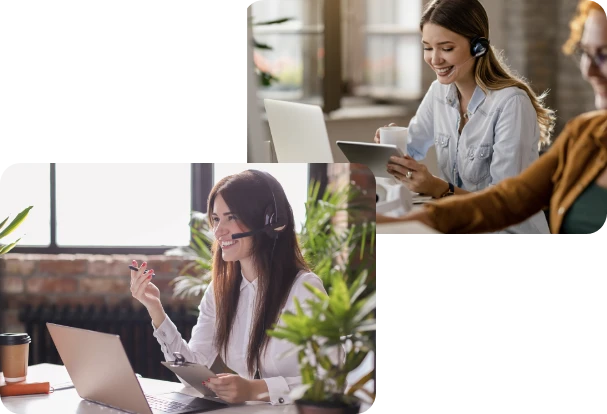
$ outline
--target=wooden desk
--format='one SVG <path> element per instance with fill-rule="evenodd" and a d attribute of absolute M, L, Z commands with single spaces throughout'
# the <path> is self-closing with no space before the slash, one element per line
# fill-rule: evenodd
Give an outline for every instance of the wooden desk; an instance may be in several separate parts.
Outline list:
<path fill-rule="evenodd" d="M 74 388 L 57 391 L 51 394 L 5 397 L 1 399 L 6 409 L 17 414 L 66 413 L 90 414 L 100 413 L 107 414 L 120 414 L 124 412 L 83 400 L 79 396 Z M 258 402 L 253 402 L 214 411 L 221 414 L 294 414 L 298 411 L 294 405 L 282 406 L 273 406 L 267 403 Z M 33 382 L 50 382 L 51 385 L 69 381 L 69 376 L 64 366 L 48 364 L 29 366 L 27 380 Z M 175 391 L 198 397 L 202 396 L 194 388 L 186 387 L 180 383 L 141 378 L 141 384 L 145 393 L 152 394 Z M 0 378 L 1 383 L 4 379 Z"/>

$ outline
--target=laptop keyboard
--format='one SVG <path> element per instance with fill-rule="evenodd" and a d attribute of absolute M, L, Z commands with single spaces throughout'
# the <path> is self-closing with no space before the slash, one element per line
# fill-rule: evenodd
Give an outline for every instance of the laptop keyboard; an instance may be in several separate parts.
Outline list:
<path fill-rule="evenodd" d="M 146 395 L 146 398 L 151 409 L 166 412 L 168 413 L 175 412 L 182 410 L 188 407 L 189 405 L 178 402 L 161 398 L 154 396 L 150 395 Z"/>

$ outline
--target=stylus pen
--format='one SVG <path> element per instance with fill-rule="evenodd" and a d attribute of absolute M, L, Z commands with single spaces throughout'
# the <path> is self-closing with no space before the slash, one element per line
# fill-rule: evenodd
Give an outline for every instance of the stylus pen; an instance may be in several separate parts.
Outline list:
<path fill-rule="evenodd" d="M 140 269 L 134 266 L 130 265 L 129 264 L 129 269 L 136 271 L 139 271 Z M 144 272 L 144 274 L 148 272 L 150 270 L 148 269 L 147 268 Z M 155 274 L 152 274 L 152 278 L 154 275 Z"/>

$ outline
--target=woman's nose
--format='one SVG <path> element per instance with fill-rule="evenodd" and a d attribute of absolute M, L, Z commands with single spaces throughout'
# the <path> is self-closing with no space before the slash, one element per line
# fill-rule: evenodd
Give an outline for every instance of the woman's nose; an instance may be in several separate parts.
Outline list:
<path fill-rule="evenodd" d="M 217 223 L 214 229 L 214 235 L 216 239 L 218 239 L 223 236 L 224 236 L 228 233 L 226 228 L 224 224 L 220 222 L 218 223 Z"/>
<path fill-rule="evenodd" d="M 442 63 L 443 60 L 441 55 L 440 54 L 437 50 L 434 50 L 433 54 L 432 52 L 432 57 L 431 61 L 432 65 L 436 66 L 437 65 L 441 63 Z"/>

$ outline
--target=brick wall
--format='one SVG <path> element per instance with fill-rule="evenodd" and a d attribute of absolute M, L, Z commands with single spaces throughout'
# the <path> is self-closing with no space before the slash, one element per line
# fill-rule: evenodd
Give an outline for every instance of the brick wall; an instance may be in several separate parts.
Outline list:
<path fill-rule="evenodd" d="M 200 299 L 183 300 L 172 296 L 173 289 L 169 282 L 178 275 L 180 269 L 188 263 L 182 257 L 158 255 L 154 256 L 94 255 L 68 255 L 8 254 L 1 259 L 0 288 L 2 292 L 3 330 L 11 332 L 24 330 L 18 319 L 18 313 L 27 303 L 35 306 L 40 304 L 73 305 L 107 305 L 111 307 L 121 304 L 133 304 L 136 309 L 142 306 L 131 296 L 128 264 L 134 259 L 140 263 L 145 260 L 157 275 L 152 282 L 160 289 L 163 304 L 185 304 L 189 306 L 196 306 Z"/>
<path fill-rule="evenodd" d="M 501 41 L 510 67 L 530 81 L 533 88 L 538 94 L 549 88 L 550 92 L 546 104 L 557 111 L 557 124 L 555 128 L 555 137 L 560 133 L 566 122 L 577 115 L 594 109 L 594 97 L 591 87 L 582 79 L 579 69 L 570 58 L 562 53 L 561 48 L 570 33 L 568 24 L 576 9 L 577 1 L 567 0 L 510 0 L 504 3 L 504 15 L 498 20 L 490 23 L 502 25 L 505 38 Z M 498 2 L 503 0 L 482 0 L 483 4 Z"/>

